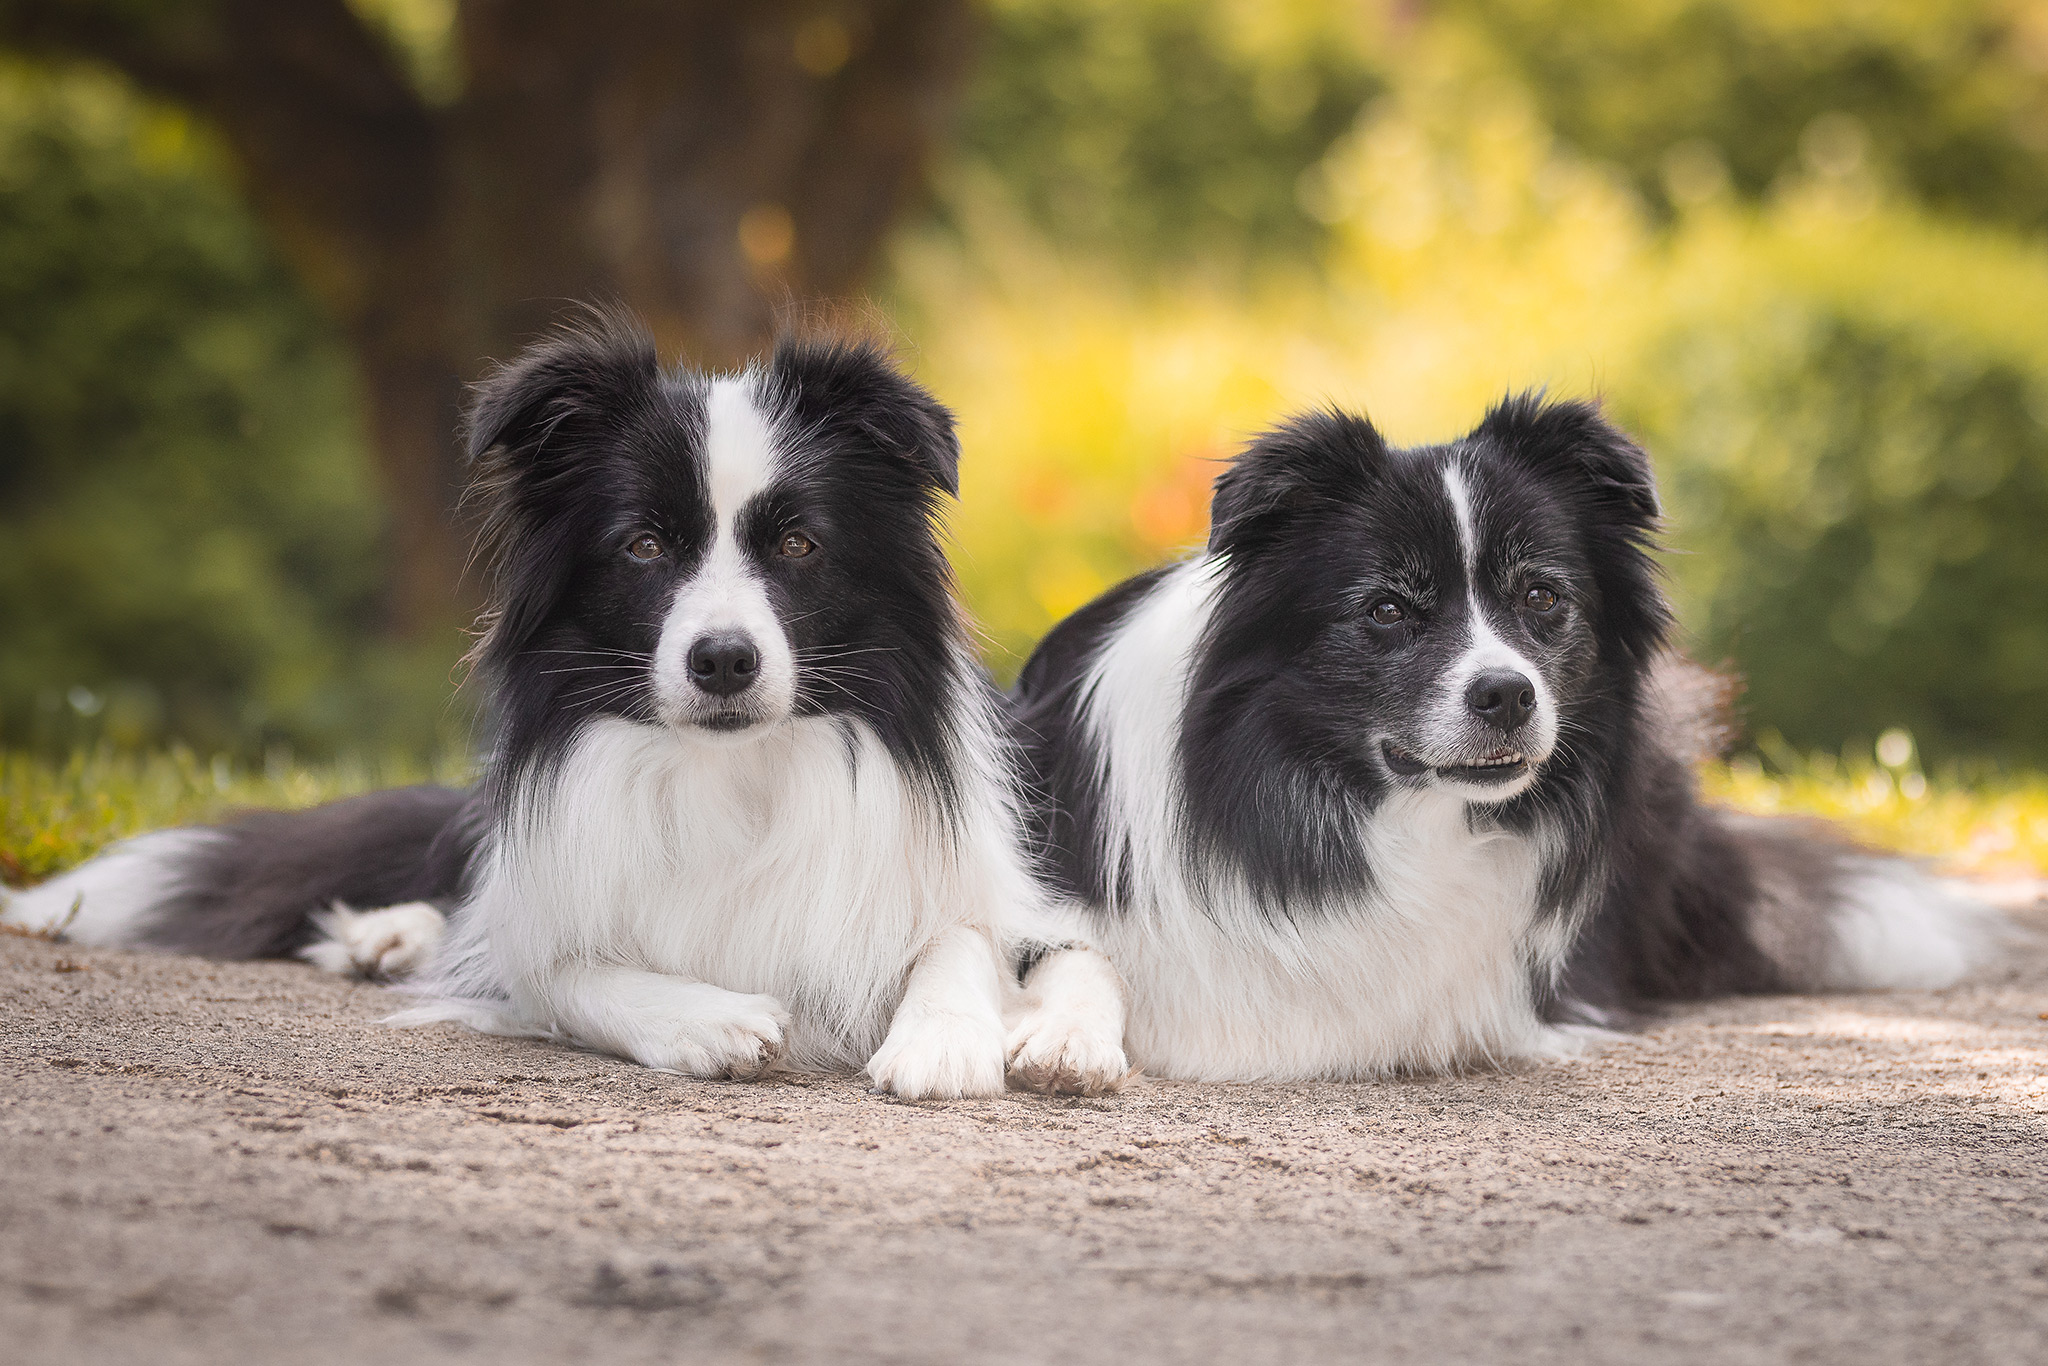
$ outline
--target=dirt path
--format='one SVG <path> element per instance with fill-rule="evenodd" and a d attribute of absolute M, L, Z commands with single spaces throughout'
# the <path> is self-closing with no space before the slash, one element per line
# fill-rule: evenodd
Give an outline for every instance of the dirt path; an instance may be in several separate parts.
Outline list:
<path fill-rule="evenodd" d="M 1182 1361 L 2043 1362 L 2048 1351 L 2048 916 L 2035 911 L 2035 937 L 1997 981 L 1937 995 L 1754 999 L 1695 1011 L 1585 1062 L 1528 1073 L 1368 1085 L 1204 1086 L 1152 1083 L 1110 1102 L 891 1103 L 838 1078 L 759 1086 L 691 1082 L 545 1044 L 380 1028 L 392 997 L 284 964 L 221 965 L 0 939 L 0 1355 L 12 1362 L 659 1361 L 1178 1362 Z"/>

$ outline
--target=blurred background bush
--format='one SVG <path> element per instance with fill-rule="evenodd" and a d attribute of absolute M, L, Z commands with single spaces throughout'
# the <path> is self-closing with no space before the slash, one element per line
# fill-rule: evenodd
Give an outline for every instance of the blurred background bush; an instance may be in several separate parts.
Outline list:
<path fill-rule="evenodd" d="M 89 739 L 235 753 L 438 752 L 468 723 L 447 692 L 467 597 L 433 528 L 454 525 L 444 494 L 454 391 L 576 293 L 614 292 L 648 313 L 671 346 L 727 363 L 758 342 L 780 297 L 871 295 L 899 330 L 910 362 L 961 414 L 966 451 L 957 564 L 1004 678 L 1048 625 L 1114 580 L 1202 540 L 1209 480 L 1247 435 L 1308 403 L 1358 404 L 1404 443 L 1455 436 L 1511 388 L 1599 395 L 1654 453 L 1668 494 L 1672 582 L 1693 653 L 1744 675 L 1746 724 L 1765 748 L 1856 750 L 1903 727 L 1929 763 L 2024 766 L 2048 760 L 2048 8 L 2022 0 L 994 0 L 705 6 L 561 5 L 574 37 L 514 26 L 511 7 L 444 0 L 1 1 L 0 250 L 0 746 L 60 753 Z M 571 78 L 618 11 L 617 34 L 657 73 L 744 66 L 746 137 L 785 139 L 724 161 L 715 117 Z M 304 58 L 279 26 L 342 24 L 383 85 L 333 75 L 338 56 L 274 89 L 242 78 Z M 349 217 L 388 180 L 399 203 L 421 146 L 450 189 L 402 237 Z M 335 151 L 294 88 L 381 92 Z M 330 194 L 334 173 L 295 183 L 292 139 L 391 167 Z M 431 348 L 377 303 L 448 281 Z M 569 229 L 519 199 L 524 156 L 538 195 L 573 202 Z M 548 142 L 592 108 L 594 153 Z"/>

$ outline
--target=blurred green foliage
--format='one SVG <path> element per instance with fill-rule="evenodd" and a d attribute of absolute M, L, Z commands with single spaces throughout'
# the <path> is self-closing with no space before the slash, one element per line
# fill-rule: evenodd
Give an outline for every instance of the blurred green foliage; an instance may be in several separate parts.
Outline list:
<path fill-rule="evenodd" d="M 1671 562 L 1696 654 L 1735 662 L 1746 679 L 1745 712 L 1802 748 L 1869 740 L 1888 727 L 1905 726 L 1937 755 L 1998 755 L 2037 765 L 2048 762 L 2048 615 L 2038 595 L 2048 576 L 2048 287 L 2040 252 L 1998 240 L 1930 240 L 1880 224 L 1817 241 L 1752 246 L 1753 276 L 1672 311 L 1617 405 L 1623 420 L 1652 436 L 1683 554 Z"/>
<path fill-rule="evenodd" d="M 1122 269 L 1151 273 L 1197 264 L 1228 269 L 1281 259 L 1311 259 L 1324 228 L 1301 204 L 1297 185 L 1382 85 L 1364 36 L 1368 28 L 1358 6 L 1329 3 L 1191 3 L 1187 0 L 996 0 L 990 7 L 981 68 L 960 127 L 958 153 L 1041 233 L 1065 250 L 1114 258 Z"/>
<path fill-rule="evenodd" d="M 928 219 L 905 225 L 885 288 L 926 378 L 961 411 L 967 452 L 956 542 L 962 582 L 1005 673 L 1049 624 L 1112 580 L 1202 539 L 1206 483 L 1241 438 L 1293 408 L 1334 399 L 1365 407 L 1402 441 L 1456 433 L 1507 387 L 1600 393 L 1657 457 L 1672 520 L 1672 582 L 1695 653 L 1745 674 L 1747 720 L 1803 751 L 1864 746 L 1883 728 L 1907 726 L 1929 758 L 2048 764 L 2048 535 L 2048 6 L 2022 0 L 1393 0 L 990 0 L 981 67 Z M 204 134 L 108 78 L 5 66 L 0 79 L 0 743 L 59 750 L 82 739 L 185 739 L 198 749 L 442 753 L 462 722 L 446 701 L 454 644 L 409 654 L 383 642 L 379 609 L 381 529 L 344 354 L 274 260 Z M 411 57 L 423 86 L 451 86 L 449 0 L 354 0 Z"/>
<path fill-rule="evenodd" d="M 2038 230 L 2048 227 L 2048 8 L 2033 0 L 1454 0 L 1444 7 L 1475 22 L 1534 92 L 1545 119 L 1575 147 L 1623 168 L 1646 198 L 1667 205 L 1721 174 L 1744 196 L 1757 199 L 1803 167 L 1855 160 L 1938 211 Z"/>
<path fill-rule="evenodd" d="M 1296 181 L 1296 203 L 1323 227 L 1312 273 L 1233 286 L 1217 275 L 1078 265 L 1062 238 L 1034 250 L 997 212 L 976 221 L 970 251 L 919 248 L 904 258 L 926 368 L 963 414 L 970 457 L 959 529 L 961 575 L 1008 668 L 1052 622 L 1116 579 L 1202 538 L 1201 491 L 1242 436 L 1291 409 L 1334 399 L 1366 408 L 1402 441 L 1461 432 L 1505 389 L 1597 392 L 1657 457 L 1671 521 L 1669 568 L 1689 649 L 1746 676 L 1745 721 L 1804 750 L 1860 747 L 1891 726 L 1909 727 L 1930 756 L 2048 764 L 2048 619 L 2030 589 L 2048 563 L 2048 263 L 2033 208 L 2048 192 L 2040 96 L 2048 80 L 2048 11 L 2000 3 L 1766 5 L 1748 0 L 1472 0 L 1355 31 L 1375 61 L 1380 90 Z"/>
<path fill-rule="evenodd" d="M 453 641 L 427 661 L 380 642 L 381 526 L 345 351 L 266 245 L 211 143 L 180 113 L 144 102 L 114 78 L 83 72 L 53 73 L 0 64 L 0 634 L 0 738 L 52 750 L 101 736 L 131 746 L 177 736 L 203 749 L 254 752 L 282 743 L 325 754 L 346 748 L 430 750 L 455 719 L 446 698 Z"/>

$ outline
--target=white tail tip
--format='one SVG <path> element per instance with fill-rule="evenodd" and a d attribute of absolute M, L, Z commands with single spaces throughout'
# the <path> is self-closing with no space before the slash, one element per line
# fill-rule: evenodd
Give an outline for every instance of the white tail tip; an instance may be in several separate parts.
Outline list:
<path fill-rule="evenodd" d="M 1835 939 L 1825 971 L 1824 986 L 1853 989 L 1933 989 L 1951 985 L 1992 961 L 2010 929 L 2003 916 L 1962 884 L 1934 877 L 1905 860 L 1869 859 L 1848 874 L 1832 924 Z"/>

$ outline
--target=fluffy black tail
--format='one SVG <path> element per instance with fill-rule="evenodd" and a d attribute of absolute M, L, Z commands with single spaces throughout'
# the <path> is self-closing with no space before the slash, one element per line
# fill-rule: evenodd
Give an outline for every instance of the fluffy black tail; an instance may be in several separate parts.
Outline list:
<path fill-rule="evenodd" d="M 218 826 L 159 831 L 122 842 L 77 869 L 27 891 L 0 892 L 0 923 L 88 944 L 145 947 L 229 959 L 293 956 L 322 935 L 320 920 L 337 905 L 371 908 L 418 902 L 448 904 L 461 897 L 482 827 L 479 807 L 471 792 L 424 786 L 378 792 L 296 812 L 257 811 Z"/>
<path fill-rule="evenodd" d="M 1860 848 L 1820 821 L 1745 816 L 1704 806 L 1697 801 L 1691 765 L 1719 731 L 1707 716 L 1718 700 L 1700 672 L 1676 663 L 1661 672 L 1643 740 L 1644 760 L 1634 768 L 1628 791 L 1616 793 L 1607 885 L 1556 986 L 1557 1012 L 1562 1017 L 1634 1012 L 1661 1003 L 1739 993 L 1934 988 L 1952 984 L 1994 956 L 2007 927 L 1997 912 L 1912 861 Z"/>

